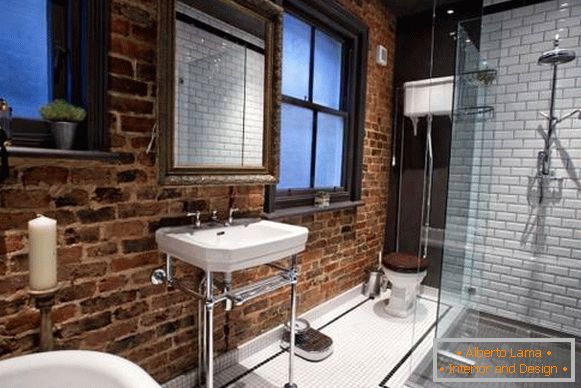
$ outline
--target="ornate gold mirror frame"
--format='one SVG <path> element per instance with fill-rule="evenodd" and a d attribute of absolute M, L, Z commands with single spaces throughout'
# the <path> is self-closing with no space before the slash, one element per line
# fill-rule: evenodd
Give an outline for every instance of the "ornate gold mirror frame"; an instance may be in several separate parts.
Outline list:
<path fill-rule="evenodd" d="M 190 166 L 186 167 L 176 166 L 174 161 L 175 107 L 175 29 L 176 23 L 175 6 L 176 0 L 158 0 L 159 13 L 157 82 L 158 88 L 158 101 L 157 106 L 159 134 L 158 158 L 159 164 L 159 182 L 165 185 L 220 185 L 243 184 L 272 184 L 278 181 L 281 93 L 282 26 L 282 8 L 268 0 L 219 0 L 232 8 L 256 18 L 265 24 L 265 44 L 264 109 L 263 166 Z"/>

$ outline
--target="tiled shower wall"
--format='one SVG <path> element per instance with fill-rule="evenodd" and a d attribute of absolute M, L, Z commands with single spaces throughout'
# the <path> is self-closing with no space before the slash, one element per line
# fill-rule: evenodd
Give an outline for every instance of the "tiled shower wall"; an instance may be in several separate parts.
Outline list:
<path fill-rule="evenodd" d="M 538 205 L 538 187 L 534 180 L 536 173 L 537 153 L 543 149 L 542 131 L 546 129 L 546 121 L 538 114 L 549 110 L 552 69 L 537 64 L 538 56 L 551 48 L 556 32 L 561 36 L 561 47 L 574 49 L 581 55 L 581 0 L 568 1 L 550 1 L 483 16 L 479 59 L 499 72 L 493 86 L 481 90 L 480 102 L 494 107 L 495 117 L 482 123 L 456 124 L 452 147 L 448 223 L 448 230 L 453 233 L 465 228 L 468 232 L 463 237 L 449 233 L 443 289 L 460 291 L 468 298 L 474 308 L 581 336 L 581 121 L 571 118 L 560 123 L 552 156 L 552 166 L 555 178 L 545 190 L 545 201 Z M 560 66 L 556 103 L 557 117 L 581 106 L 581 59 Z M 452 279 L 460 270 L 464 271 L 464 286 L 472 285 L 476 292 L 472 297 Z"/>
<path fill-rule="evenodd" d="M 262 166 L 263 126 L 262 110 L 264 91 L 264 54 L 230 41 L 187 22 L 177 20 L 176 25 L 176 65 L 179 76 L 176 88 L 176 125 L 179 129 L 176 156 L 177 163 L 182 166 L 215 164 L 222 165 L 233 165 Z M 240 29 L 230 26 L 183 3 L 176 2 L 177 11 L 210 26 L 229 33 L 261 49 L 264 49 L 264 41 Z"/>

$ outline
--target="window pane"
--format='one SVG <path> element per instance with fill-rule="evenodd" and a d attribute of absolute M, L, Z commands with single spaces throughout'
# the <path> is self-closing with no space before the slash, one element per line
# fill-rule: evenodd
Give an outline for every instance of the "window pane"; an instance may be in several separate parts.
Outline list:
<path fill-rule="evenodd" d="M 3 0 L 0 15 L 0 24 L 3 32 L 0 37 L 0 97 L 4 97 L 13 108 L 14 117 L 39 118 L 39 107 L 48 102 L 50 90 L 49 86 L 48 17 L 48 6 L 46 1 L 32 0 Z"/>
<path fill-rule="evenodd" d="M 290 15 L 285 12 L 284 17 L 283 50 L 282 77 L 282 93 L 286 95 L 304 100 L 308 100 L 310 57 L 311 26 Z"/>
<path fill-rule="evenodd" d="M 339 110 L 340 103 L 342 64 L 342 44 L 328 35 L 322 32 L 317 30 L 315 34 L 315 52 L 313 98 L 313 102 Z"/>
<path fill-rule="evenodd" d="M 311 110 L 286 104 L 283 104 L 282 109 L 281 126 L 281 153 L 280 182 L 277 187 L 278 189 L 299 188 L 306 188 L 310 187 L 311 154 L 312 146 L 312 132 L 313 113 Z"/>
<path fill-rule="evenodd" d="M 341 187 L 343 151 L 344 127 L 344 122 L 343 117 L 322 113 L 318 113 L 317 139 L 316 158 L 315 187 Z"/>

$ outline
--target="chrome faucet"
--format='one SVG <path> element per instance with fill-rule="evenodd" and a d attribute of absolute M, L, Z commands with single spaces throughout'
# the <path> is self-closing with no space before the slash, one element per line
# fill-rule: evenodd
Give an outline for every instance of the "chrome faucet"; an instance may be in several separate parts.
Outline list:
<path fill-rule="evenodd" d="M 211 215 L 210 220 L 213 222 L 219 222 L 218 213 L 219 212 L 215 209 L 213 209 Z"/>
<path fill-rule="evenodd" d="M 227 222 L 227 225 L 231 225 L 233 223 L 234 219 L 233 217 L 234 213 L 239 212 L 239 209 L 237 208 L 230 208 L 229 210 L 229 214 Z"/>
<path fill-rule="evenodd" d="M 197 212 L 187 212 L 186 215 L 188 217 L 195 217 L 193 224 L 194 227 L 199 228 L 201 227 L 200 215 L 201 215 L 200 211 L 195 211 Z"/>

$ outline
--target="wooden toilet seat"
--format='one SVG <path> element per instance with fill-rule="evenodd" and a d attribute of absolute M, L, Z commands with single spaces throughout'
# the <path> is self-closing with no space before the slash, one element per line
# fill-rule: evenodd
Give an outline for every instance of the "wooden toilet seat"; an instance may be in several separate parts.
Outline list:
<path fill-rule="evenodd" d="M 429 260 L 424 258 L 420 258 L 415 254 L 403 252 L 395 252 L 384 257 L 383 263 L 386 268 L 396 272 L 405 273 L 409 273 L 420 272 L 424 271 L 428 268 L 429 264 Z"/>

